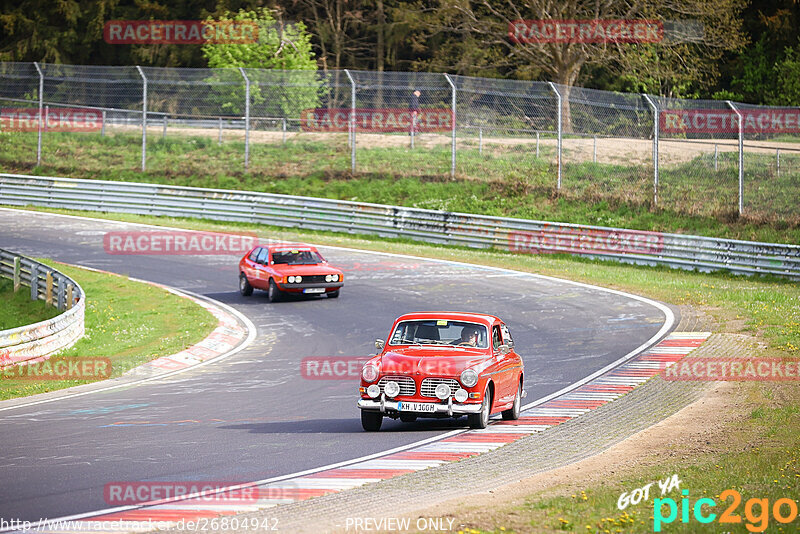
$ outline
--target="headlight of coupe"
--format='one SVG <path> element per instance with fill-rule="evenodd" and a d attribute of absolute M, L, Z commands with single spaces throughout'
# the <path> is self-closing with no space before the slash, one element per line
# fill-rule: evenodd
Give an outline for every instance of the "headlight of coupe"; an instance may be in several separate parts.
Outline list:
<path fill-rule="evenodd" d="M 339 276 L 338 274 L 335 274 L 331 275 L 331 281 L 333 282 L 337 282 L 339 280 Z"/>
<path fill-rule="evenodd" d="M 373 382 L 377 379 L 378 375 L 378 371 L 376 366 L 372 364 L 367 364 L 362 368 L 362 372 L 361 374 L 363 379 L 367 382 Z"/>
<path fill-rule="evenodd" d="M 466 369 L 461 373 L 460 378 L 460 382 L 466 387 L 472 387 L 476 385 L 478 381 L 478 373 L 472 369 Z"/>
<path fill-rule="evenodd" d="M 295 283 L 301 283 L 302 281 L 302 276 L 295 276 Z"/>

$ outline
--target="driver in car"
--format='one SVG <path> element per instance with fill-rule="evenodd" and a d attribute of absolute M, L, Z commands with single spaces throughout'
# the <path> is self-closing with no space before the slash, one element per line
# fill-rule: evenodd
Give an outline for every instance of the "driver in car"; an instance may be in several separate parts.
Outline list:
<path fill-rule="evenodd" d="M 462 328 L 460 342 L 457 344 L 462 345 L 477 346 L 479 333 L 477 328 L 473 326 L 466 326 Z"/>

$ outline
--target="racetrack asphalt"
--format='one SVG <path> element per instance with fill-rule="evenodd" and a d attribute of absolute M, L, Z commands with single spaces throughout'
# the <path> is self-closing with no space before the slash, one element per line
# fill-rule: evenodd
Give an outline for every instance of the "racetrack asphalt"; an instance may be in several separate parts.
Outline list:
<path fill-rule="evenodd" d="M 263 291 L 246 298 L 237 293 L 237 257 L 228 255 L 184 256 L 108 255 L 103 250 L 103 235 L 108 231 L 143 230 L 137 225 L 13 210 L 0 210 L 0 248 L 31 256 L 102 269 L 191 291 L 232 306 L 256 324 L 257 337 L 249 347 L 222 361 L 164 379 L 35 406 L 0 411 L 0 517 L 34 521 L 109 508 L 102 491 L 107 483 L 129 481 L 196 481 L 241 482 L 266 479 L 371 454 L 439 435 L 465 423 L 430 420 L 409 424 L 386 420 L 380 433 L 363 433 L 356 406 L 358 379 L 308 380 L 301 375 L 300 361 L 308 357 L 365 357 L 375 353 L 374 339 L 385 338 L 394 318 L 405 312 L 431 310 L 471 311 L 498 315 L 509 325 L 517 350 L 524 359 L 528 403 L 571 384 L 625 355 L 655 335 L 666 320 L 662 311 L 648 303 L 618 294 L 547 278 L 447 262 L 320 247 L 325 258 L 346 273 L 340 299 L 312 298 L 269 303 Z"/>

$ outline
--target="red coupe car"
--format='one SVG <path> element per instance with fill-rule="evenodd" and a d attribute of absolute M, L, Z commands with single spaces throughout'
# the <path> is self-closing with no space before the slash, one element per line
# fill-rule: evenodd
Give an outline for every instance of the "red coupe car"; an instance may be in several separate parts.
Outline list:
<path fill-rule="evenodd" d="M 269 300 L 273 302 L 279 299 L 285 294 L 324 294 L 331 298 L 337 298 L 343 285 L 343 272 L 329 265 L 314 246 L 294 243 L 282 243 L 254 247 L 239 261 L 239 289 L 243 296 L 250 296 L 254 289 L 267 290 Z"/>
<path fill-rule="evenodd" d="M 466 414 L 470 427 L 485 428 L 492 413 L 501 412 L 504 419 L 518 419 L 524 393 L 523 386 L 523 361 L 513 348 L 514 344 L 507 326 L 497 317 L 483 314 L 444 312 L 423 312 L 403 315 L 396 320 L 386 341 L 376 339 L 376 346 L 381 352 L 362 367 L 358 406 L 361 410 L 362 427 L 367 431 L 379 431 L 384 417 L 398 418 L 406 423 L 421 417 L 459 417 Z"/>

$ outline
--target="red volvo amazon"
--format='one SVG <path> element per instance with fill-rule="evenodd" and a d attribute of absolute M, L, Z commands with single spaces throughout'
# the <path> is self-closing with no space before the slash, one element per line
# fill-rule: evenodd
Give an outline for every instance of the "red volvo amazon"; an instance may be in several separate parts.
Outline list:
<path fill-rule="evenodd" d="M 522 399 L 525 395 L 523 388 L 523 361 L 513 348 L 513 341 L 506 325 L 497 317 L 483 314 L 444 312 L 421 312 L 403 315 L 396 320 L 386 341 L 376 339 L 376 346 L 381 352 L 366 362 L 362 369 L 358 403 L 363 428 L 367 431 L 379 431 L 384 416 L 410 423 L 420 417 L 459 417 L 466 414 L 471 428 L 486 428 L 491 413 L 502 412 L 503 419 L 518 419 Z"/>
<path fill-rule="evenodd" d="M 243 296 L 250 296 L 254 289 L 267 290 L 270 303 L 278 300 L 285 294 L 324 294 L 331 298 L 337 298 L 343 285 L 343 272 L 329 265 L 315 247 L 297 243 L 283 243 L 253 247 L 239 262 L 239 289 Z"/>

